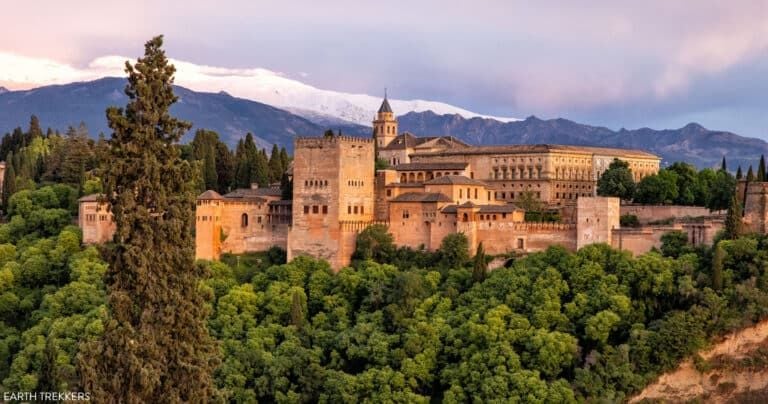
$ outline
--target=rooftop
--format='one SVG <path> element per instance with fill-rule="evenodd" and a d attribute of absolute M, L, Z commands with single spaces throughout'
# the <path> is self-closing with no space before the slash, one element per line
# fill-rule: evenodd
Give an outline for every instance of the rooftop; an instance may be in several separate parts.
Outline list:
<path fill-rule="evenodd" d="M 391 200 L 390 202 L 451 202 L 451 199 L 447 196 L 441 193 L 410 192 L 399 195 Z"/>
<path fill-rule="evenodd" d="M 456 213 L 458 208 L 471 208 L 478 207 L 479 209 L 478 213 L 512 213 L 521 210 L 515 206 L 510 204 L 500 205 L 477 205 L 471 202 L 467 202 L 461 205 L 456 205 L 454 204 L 445 206 L 441 210 L 442 213 Z"/>
<path fill-rule="evenodd" d="M 394 167 L 395 170 L 400 171 L 410 171 L 433 170 L 464 170 L 468 165 L 468 163 L 460 162 L 438 162 L 434 163 L 410 163 L 400 164 Z"/>
<path fill-rule="evenodd" d="M 483 154 L 509 154 L 532 153 L 548 153 L 552 152 L 573 153 L 586 153 L 596 155 L 606 155 L 610 156 L 660 159 L 660 157 L 645 151 L 633 149 L 627 149 L 600 147 L 569 145 L 545 144 L 521 144 L 517 145 L 506 145 L 472 146 L 461 149 L 447 149 L 439 151 L 429 152 L 418 152 L 414 155 L 423 156 L 439 156 L 452 155 Z"/>
<path fill-rule="evenodd" d="M 405 132 L 395 137 L 387 146 L 380 149 L 383 150 L 400 150 L 410 148 L 416 148 L 419 146 L 430 147 L 434 147 L 440 144 L 449 149 L 454 148 L 464 149 L 470 146 L 468 144 L 452 136 L 436 136 L 418 137 L 409 132 Z"/>
<path fill-rule="evenodd" d="M 469 178 L 465 176 L 457 175 L 448 175 L 435 178 L 425 182 L 424 185 L 466 185 L 487 186 L 487 184 L 483 182 Z"/>
<path fill-rule="evenodd" d="M 82 197 L 78 199 L 78 202 L 95 202 L 99 201 L 99 199 L 104 197 L 106 195 L 102 194 L 90 194 Z"/>
<path fill-rule="evenodd" d="M 387 113 L 391 113 L 393 112 L 391 107 L 386 96 L 385 97 L 378 111 L 378 113 L 382 113 L 386 112 Z"/>

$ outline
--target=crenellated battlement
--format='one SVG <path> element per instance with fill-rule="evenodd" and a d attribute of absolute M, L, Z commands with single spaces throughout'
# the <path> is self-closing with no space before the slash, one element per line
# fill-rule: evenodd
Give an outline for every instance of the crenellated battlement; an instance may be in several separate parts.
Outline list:
<path fill-rule="evenodd" d="M 340 144 L 357 144 L 362 145 L 373 144 L 374 140 L 370 138 L 366 138 L 341 135 L 343 136 L 324 137 L 326 136 L 314 137 L 296 137 L 294 140 L 295 144 L 295 148 L 317 148 L 325 146 L 334 146 Z"/>

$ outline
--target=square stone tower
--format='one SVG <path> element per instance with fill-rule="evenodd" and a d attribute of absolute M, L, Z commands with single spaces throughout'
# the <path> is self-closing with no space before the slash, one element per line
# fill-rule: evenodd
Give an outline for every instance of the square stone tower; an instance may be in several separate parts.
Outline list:
<path fill-rule="evenodd" d="M 576 247 L 579 249 L 587 245 L 597 243 L 604 243 L 611 244 L 612 240 L 612 230 L 620 228 L 620 202 L 619 198 L 611 197 L 579 197 L 577 200 L 577 238 Z"/>
<path fill-rule="evenodd" d="M 335 270 L 349 264 L 351 252 L 342 227 L 343 223 L 360 222 L 371 222 L 374 218 L 375 149 L 373 139 L 358 138 L 343 136 L 298 138 L 295 141 L 293 168 L 293 200 L 292 227 L 288 236 L 288 259 L 303 255 L 326 259 Z"/>
<path fill-rule="evenodd" d="M 751 182 L 746 185 L 746 192 L 744 195 L 744 185 L 736 188 L 741 190 L 739 197 L 744 196 L 744 216 L 743 221 L 746 232 L 764 234 L 768 232 L 768 182 Z"/>

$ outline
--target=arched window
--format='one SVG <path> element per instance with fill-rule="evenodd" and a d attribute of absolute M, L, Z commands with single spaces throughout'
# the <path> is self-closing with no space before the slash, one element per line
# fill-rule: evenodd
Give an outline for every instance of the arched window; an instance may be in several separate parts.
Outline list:
<path fill-rule="evenodd" d="M 247 227 L 248 225 L 248 215 L 245 213 L 243 213 L 241 217 L 241 226 L 243 227 Z"/>
<path fill-rule="evenodd" d="M 468 220 L 468 214 L 466 213 L 464 213 L 462 219 L 465 222 L 469 221 Z"/>

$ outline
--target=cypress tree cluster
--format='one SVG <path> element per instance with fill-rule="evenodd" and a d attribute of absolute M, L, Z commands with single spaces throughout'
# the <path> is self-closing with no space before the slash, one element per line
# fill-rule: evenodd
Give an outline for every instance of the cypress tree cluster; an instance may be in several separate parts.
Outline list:
<path fill-rule="evenodd" d="M 206 276 L 204 267 L 194 265 L 194 170 L 181 157 L 177 142 L 191 125 L 172 117 L 168 110 L 177 99 L 172 88 L 175 69 L 168 61 L 162 48 L 162 35 L 146 43 L 144 56 L 133 66 L 126 62 L 128 82 L 125 91 L 130 101 L 125 108 L 110 107 L 106 112 L 113 134 L 109 142 L 109 164 L 105 170 L 106 195 L 114 216 L 116 231 L 108 259 L 110 263 L 106 278 L 110 314 L 101 339 L 90 343 L 81 355 L 80 366 L 85 388 L 97 402 L 209 402 L 215 393 L 212 372 L 217 363 L 217 349 L 206 328 L 207 306 L 198 284 Z"/>

